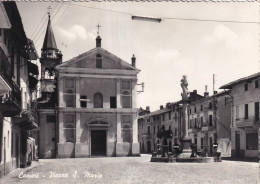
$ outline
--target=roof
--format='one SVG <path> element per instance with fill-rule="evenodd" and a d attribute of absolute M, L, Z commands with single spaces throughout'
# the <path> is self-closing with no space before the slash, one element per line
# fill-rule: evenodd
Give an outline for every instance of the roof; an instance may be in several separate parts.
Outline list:
<path fill-rule="evenodd" d="M 24 29 L 21 17 L 15 1 L 4 1 L 3 4 L 6 11 L 8 17 L 10 21 L 12 26 L 11 29 L 11 36 L 14 41 L 16 46 L 20 53 L 24 51 L 24 48 L 27 43 L 27 38 Z M 1 18 L 2 20 L 2 17 Z"/>
<path fill-rule="evenodd" d="M 252 75 L 245 77 L 239 79 L 224 85 L 219 88 L 220 89 L 231 89 L 232 87 L 232 86 L 248 81 L 250 81 L 256 78 L 260 77 L 260 72 L 256 73 Z"/>
<path fill-rule="evenodd" d="M 0 2 L 0 18 L 1 16 L 0 23 L 0 28 L 5 29 L 9 29 L 11 28 L 11 24 L 6 12 L 5 8 L 4 7 L 2 2 Z"/>
<path fill-rule="evenodd" d="M 105 55 L 110 58 L 114 61 L 118 62 L 123 66 L 127 67 L 128 68 L 132 68 L 130 69 L 135 70 L 139 72 L 140 70 L 133 66 L 127 62 L 116 56 L 104 49 L 100 47 L 96 47 L 96 48 L 90 50 L 80 55 L 69 60 L 60 64 L 61 65 L 57 65 L 57 69 L 59 69 L 63 67 L 67 67 L 79 61 L 79 60 L 92 55 L 95 53 L 100 53 L 104 55 Z"/>
<path fill-rule="evenodd" d="M 57 49 L 57 47 L 54 35 L 51 24 L 50 15 L 49 18 L 47 28 L 45 35 L 44 41 L 42 49 L 44 50 L 49 49 Z"/>
<path fill-rule="evenodd" d="M 161 110 L 157 110 L 152 112 L 148 114 L 142 115 L 144 116 L 139 116 L 139 119 L 143 118 L 157 115 L 165 113 L 171 111 L 171 109 L 169 109 L 165 108 Z"/>
<path fill-rule="evenodd" d="M 210 96 L 206 97 L 204 97 L 195 101 L 191 102 L 191 104 L 196 104 L 197 102 L 201 102 L 211 99 L 211 98 L 223 95 L 227 94 L 231 91 L 229 90 L 225 90 L 227 91 L 222 91 Z"/>

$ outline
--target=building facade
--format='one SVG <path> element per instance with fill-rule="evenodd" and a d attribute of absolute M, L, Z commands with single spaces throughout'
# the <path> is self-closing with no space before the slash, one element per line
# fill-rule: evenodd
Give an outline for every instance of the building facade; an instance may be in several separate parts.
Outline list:
<path fill-rule="evenodd" d="M 218 151 L 220 151 L 222 157 L 231 157 L 231 138 L 230 134 L 231 130 L 230 128 L 231 122 L 231 98 L 228 92 L 223 92 L 217 93 L 209 97 L 205 92 L 204 98 L 190 103 L 188 110 L 188 116 L 189 126 L 188 133 L 192 140 L 192 143 L 196 144 L 197 150 L 201 155 L 206 156 L 212 156 L 214 151 L 213 148 L 213 143 L 218 143 Z"/>
<path fill-rule="evenodd" d="M 26 166 L 28 162 L 32 157 L 30 150 L 27 148 L 28 142 L 28 137 L 33 129 L 37 128 L 35 114 L 31 108 L 32 96 L 38 81 L 37 79 L 38 71 L 38 67 L 30 60 L 37 60 L 37 54 L 31 40 L 26 37 L 21 20 L 21 18 L 15 2 L 0 2 L 0 51 L 0 142 L 0 177 L 7 174 L 17 168 Z"/>
<path fill-rule="evenodd" d="M 182 122 L 183 113 L 182 108 L 182 101 L 178 101 L 173 103 L 167 103 L 164 108 L 161 104 L 160 109 L 152 112 L 148 111 L 149 107 L 146 109 L 145 114 L 140 111 L 138 119 L 138 135 L 140 146 L 141 153 L 151 153 L 159 148 L 162 140 L 157 138 L 158 133 L 162 131 L 167 131 L 170 136 L 171 137 L 167 137 L 168 151 L 172 151 L 173 144 L 175 143 L 179 144 L 182 139 L 184 135 L 183 127 L 181 122 Z M 196 100 L 203 98 L 203 96 L 199 95 L 195 89 L 194 91 L 190 92 L 189 101 L 191 103 Z"/>
<path fill-rule="evenodd" d="M 132 65 L 105 50 L 101 46 L 101 36 L 96 37 L 96 47 L 68 61 L 61 63 L 61 57 L 57 57 L 48 59 L 42 55 L 42 76 L 47 72 L 47 77 L 42 85 L 42 97 L 39 101 L 40 125 L 40 158 L 65 158 L 80 157 L 103 156 L 118 156 L 139 155 L 139 150 L 137 122 L 136 94 L 137 76 L 140 70 L 135 67 L 135 56 L 132 57 Z M 51 54 L 46 56 L 52 57 L 56 54 L 59 54 L 51 27 L 50 20 L 45 38 L 48 48 L 41 51 Z M 48 91 L 44 95 L 44 90 Z M 53 35 L 48 38 L 46 38 L 49 35 Z M 53 65 L 49 64 L 53 61 Z"/>
<path fill-rule="evenodd" d="M 232 111 L 231 116 L 232 120 L 231 127 L 231 135 L 232 147 L 231 149 L 232 153 L 232 157 L 243 158 L 258 158 L 259 154 L 258 137 L 259 137 L 258 133 L 259 129 L 259 108 L 260 94 L 259 85 L 260 73 L 257 73 L 234 81 L 222 86 L 221 89 L 230 89 L 230 94 L 232 98 Z"/>

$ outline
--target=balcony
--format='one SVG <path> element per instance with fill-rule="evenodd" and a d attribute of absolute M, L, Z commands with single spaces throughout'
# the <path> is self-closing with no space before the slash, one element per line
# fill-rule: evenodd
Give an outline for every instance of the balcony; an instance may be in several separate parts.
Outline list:
<path fill-rule="evenodd" d="M 32 90 L 34 90 L 37 85 L 38 81 L 38 79 L 33 76 L 29 75 L 29 88 Z"/>
<path fill-rule="evenodd" d="M 28 72 L 34 75 L 39 75 L 39 73 L 38 66 L 35 64 L 31 62 L 28 62 Z"/>
<path fill-rule="evenodd" d="M 215 130 L 213 129 L 216 127 L 212 126 L 208 125 L 210 124 L 203 124 L 202 127 L 202 132 L 209 131 Z"/>
<path fill-rule="evenodd" d="M 241 119 L 236 122 L 236 127 L 238 128 L 253 127 L 257 125 L 259 125 L 259 120 L 256 120 L 254 116 L 252 116 L 247 119 Z"/>
<path fill-rule="evenodd" d="M 192 127 L 191 126 L 188 130 L 188 133 L 194 133 L 198 132 L 198 128 Z"/>
<path fill-rule="evenodd" d="M 37 122 L 36 121 L 37 119 L 36 114 L 35 114 L 30 111 L 24 110 L 21 117 L 14 117 L 13 119 L 15 124 L 19 125 L 20 128 L 27 130 L 31 130 L 37 128 L 38 128 Z"/>
<path fill-rule="evenodd" d="M 5 55 L 3 50 L 0 47 L 0 95 L 2 95 L 8 93 L 10 90 L 11 92 L 11 86 L 9 80 L 11 80 L 11 65 L 9 61 L 7 59 Z"/>
<path fill-rule="evenodd" d="M 151 139 L 151 134 L 149 133 L 144 133 L 143 132 L 142 137 L 146 137 L 147 140 Z"/>
<path fill-rule="evenodd" d="M 8 81 L 10 88 L 11 86 L 11 91 L 1 96 L 0 97 L 0 109 L 3 113 L 3 116 L 6 117 L 12 117 L 20 113 L 21 109 L 21 92 L 18 86 L 11 80 L 5 80 Z M 2 74 L 1 76 L 3 76 Z"/>

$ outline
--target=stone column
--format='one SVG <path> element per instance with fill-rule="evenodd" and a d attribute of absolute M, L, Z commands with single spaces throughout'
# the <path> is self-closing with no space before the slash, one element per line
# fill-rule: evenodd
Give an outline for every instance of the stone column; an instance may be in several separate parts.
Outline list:
<path fill-rule="evenodd" d="M 58 80 L 58 86 L 59 84 L 58 88 L 59 92 L 58 90 L 59 95 L 58 93 L 59 99 L 58 97 L 59 103 L 59 105 L 57 106 L 61 107 L 65 107 L 64 104 L 64 99 L 63 95 L 64 87 L 64 77 L 59 77 Z"/>
<path fill-rule="evenodd" d="M 116 79 L 116 96 L 117 104 L 117 108 L 122 108 L 121 105 L 121 83 L 120 85 L 121 81 L 120 79 Z"/>
<path fill-rule="evenodd" d="M 76 86 L 75 84 L 76 90 L 75 89 L 76 94 L 76 99 L 75 97 L 76 101 L 76 108 L 80 108 L 80 77 L 77 77 L 76 80 Z"/>

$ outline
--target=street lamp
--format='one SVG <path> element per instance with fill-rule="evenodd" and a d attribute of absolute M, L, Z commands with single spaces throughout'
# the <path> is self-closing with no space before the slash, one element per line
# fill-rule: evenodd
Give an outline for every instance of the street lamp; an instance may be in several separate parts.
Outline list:
<path fill-rule="evenodd" d="M 160 23 L 162 20 L 162 18 L 147 17 L 143 16 L 138 16 L 132 15 L 131 19 L 132 17 L 132 20 L 136 20 L 147 21 L 156 22 Z"/>

